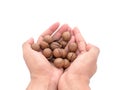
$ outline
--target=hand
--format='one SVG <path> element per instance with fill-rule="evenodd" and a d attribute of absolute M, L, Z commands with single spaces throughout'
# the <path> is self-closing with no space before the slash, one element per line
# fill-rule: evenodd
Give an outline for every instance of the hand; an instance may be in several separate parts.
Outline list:
<path fill-rule="evenodd" d="M 60 77 L 63 72 L 63 69 L 59 69 L 55 67 L 47 60 L 41 52 L 34 51 L 31 47 L 31 46 L 34 42 L 34 40 L 32 39 L 30 39 L 24 43 L 23 46 L 23 56 L 27 66 L 30 72 L 31 80 L 30 84 L 28 86 L 27 90 L 56 90 L 58 85 L 57 86 Z M 47 35 L 51 35 L 56 31 L 59 26 L 59 23 L 56 23 L 54 24 L 50 27 L 41 35 L 40 36 L 37 42 L 39 44 L 43 39 L 43 37 L 41 36 Z M 66 25 L 61 26 L 61 28 L 59 28 L 57 32 L 53 35 L 53 38 L 55 38 L 59 39 L 61 35 L 61 33 L 67 30 L 69 30 L 69 26 L 65 24 Z"/>
<path fill-rule="evenodd" d="M 65 71 L 61 77 L 59 81 L 59 87 L 58 85 L 59 90 L 90 90 L 89 85 L 89 79 L 95 74 L 97 66 L 96 64 L 98 55 L 99 53 L 99 49 L 96 47 L 90 44 L 86 44 L 86 43 L 78 29 L 79 28 L 74 28 L 73 30 L 73 34 L 72 38 L 70 42 L 74 42 L 76 41 L 78 45 L 78 52 L 77 50 L 78 57 L 74 60 L 69 68 L 65 70 Z"/>

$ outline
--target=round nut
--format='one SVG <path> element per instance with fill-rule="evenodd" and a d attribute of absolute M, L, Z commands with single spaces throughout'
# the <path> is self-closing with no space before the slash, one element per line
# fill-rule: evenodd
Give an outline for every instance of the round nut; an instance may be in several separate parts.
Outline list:
<path fill-rule="evenodd" d="M 36 43 L 35 43 L 31 45 L 31 48 L 36 51 L 39 51 L 40 50 L 40 46 Z"/>
<path fill-rule="evenodd" d="M 67 44 L 67 42 L 63 40 L 60 40 L 59 42 L 62 46 L 62 48 L 65 48 Z"/>
<path fill-rule="evenodd" d="M 70 64 L 69 60 L 65 59 L 64 60 L 64 66 L 63 66 L 65 69 L 69 67 L 70 65 Z"/>
<path fill-rule="evenodd" d="M 49 46 L 49 44 L 47 42 L 43 41 L 40 43 L 40 48 L 43 49 L 50 47 Z"/>
<path fill-rule="evenodd" d="M 74 61 L 77 56 L 76 53 L 70 52 L 69 52 L 67 56 L 67 59 L 70 61 Z"/>
<path fill-rule="evenodd" d="M 62 68 L 64 65 L 64 60 L 61 58 L 56 58 L 53 63 L 54 63 L 54 65 L 58 68 Z"/>
<path fill-rule="evenodd" d="M 65 41 L 69 41 L 71 37 L 71 35 L 69 31 L 67 31 L 63 33 L 62 36 L 63 40 Z"/>
<path fill-rule="evenodd" d="M 68 46 L 68 48 L 70 52 L 76 52 L 77 48 L 78 48 L 77 44 L 73 42 L 74 43 L 70 43 Z"/>
<path fill-rule="evenodd" d="M 60 53 L 62 58 L 65 58 L 67 55 L 67 51 L 65 49 L 61 49 L 61 53 Z"/>
<path fill-rule="evenodd" d="M 43 40 L 48 43 L 51 43 L 53 40 L 51 36 L 49 35 L 45 35 Z"/>
<path fill-rule="evenodd" d="M 43 53 L 43 54 L 46 58 L 50 58 L 52 55 L 52 50 L 49 48 L 45 48 L 47 49 L 44 49 L 42 53 Z"/>
<path fill-rule="evenodd" d="M 62 56 L 61 53 L 61 49 L 59 48 L 55 48 L 57 49 L 54 49 L 53 53 L 54 57 L 59 58 Z"/>
<path fill-rule="evenodd" d="M 53 50 L 57 48 L 61 48 L 61 45 L 57 42 L 53 42 L 50 44 L 50 48 Z"/>

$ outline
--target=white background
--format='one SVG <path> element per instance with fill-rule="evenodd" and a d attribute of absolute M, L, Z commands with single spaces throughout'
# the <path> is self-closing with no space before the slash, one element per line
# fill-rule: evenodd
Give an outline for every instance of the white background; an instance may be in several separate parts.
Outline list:
<path fill-rule="evenodd" d="M 24 62 L 22 55 L 22 43 L 28 39 L 28 38 L 33 37 L 37 40 L 38 36 L 52 24 L 57 21 L 59 21 L 62 25 L 63 23 L 67 23 L 72 27 L 77 26 L 80 30 L 86 41 L 95 45 L 99 47 L 101 51 L 98 61 L 98 70 L 97 72 L 91 80 L 90 87 L 91 85 L 92 90 L 120 90 L 120 52 L 119 54 L 120 48 L 120 42 L 119 38 L 120 38 L 119 34 L 120 28 L 120 4 L 119 0 L 0 0 L 0 90 L 25 90 L 28 84 L 30 79 L 28 70 Z"/>

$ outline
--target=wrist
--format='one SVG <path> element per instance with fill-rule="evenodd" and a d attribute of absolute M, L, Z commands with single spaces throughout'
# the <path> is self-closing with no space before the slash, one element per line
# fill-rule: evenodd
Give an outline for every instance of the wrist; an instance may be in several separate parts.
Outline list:
<path fill-rule="evenodd" d="M 31 78 L 31 80 L 26 90 L 48 90 L 48 88 L 49 82 L 44 80 L 43 78 Z"/>
<path fill-rule="evenodd" d="M 79 87 L 77 88 L 80 88 L 80 90 L 90 90 L 89 84 L 90 80 L 89 77 L 81 76 L 77 79 L 79 80 L 76 79 L 76 81 L 77 85 L 75 85 Z M 81 86 L 79 86 L 79 85 L 80 85 Z"/>
<path fill-rule="evenodd" d="M 79 76 L 77 75 L 69 75 L 68 78 L 68 80 L 73 81 L 71 82 L 75 84 L 73 85 L 75 89 L 76 88 L 80 90 L 90 90 L 89 84 L 90 80 L 89 77 L 80 75 Z"/>
<path fill-rule="evenodd" d="M 41 76 L 37 77 L 35 76 L 33 77 L 32 75 L 31 80 L 26 90 L 56 90 L 57 88 L 57 84 L 54 80 L 50 79 L 53 77 Z"/>
<path fill-rule="evenodd" d="M 59 90 L 62 90 L 60 89 L 65 90 L 90 90 L 89 83 L 89 78 L 84 76 L 71 75 L 69 74 L 70 75 L 65 75 L 62 77 L 61 78 L 59 82 L 59 87 L 58 85 Z M 62 87 L 64 88 L 61 88 Z"/>

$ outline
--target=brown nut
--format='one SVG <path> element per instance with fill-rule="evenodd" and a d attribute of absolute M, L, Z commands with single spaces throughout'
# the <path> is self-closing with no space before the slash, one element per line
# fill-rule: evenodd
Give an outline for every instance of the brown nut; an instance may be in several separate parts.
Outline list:
<path fill-rule="evenodd" d="M 67 44 L 67 42 L 61 39 L 59 42 L 61 44 L 62 48 L 65 48 Z"/>
<path fill-rule="evenodd" d="M 31 48 L 36 51 L 39 51 L 40 50 L 40 46 L 36 43 L 35 43 L 31 45 Z"/>
<path fill-rule="evenodd" d="M 63 68 L 65 68 L 65 69 L 69 67 L 70 65 L 70 64 L 69 60 L 65 59 L 64 60 L 64 64 Z"/>
<path fill-rule="evenodd" d="M 50 48 L 53 50 L 57 48 L 61 48 L 61 45 L 57 42 L 53 42 L 50 44 Z"/>
<path fill-rule="evenodd" d="M 67 59 L 70 61 L 74 61 L 75 60 L 77 56 L 76 53 L 72 52 L 69 52 L 67 56 Z"/>
<path fill-rule="evenodd" d="M 67 51 L 65 49 L 61 49 L 61 52 L 60 53 L 62 58 L 65 58 L 67 55 Z"/>
<path fill-rule="evenodd" d="M 43 41 L 40 43 L 40 48 L 43 49 L 50 47 L 49 46 L 49 44 L 47 42 Z"/>
<path fill-rule="evenodd" d="M 51 43 L 53 40 L 51 36 L 49 35 L 45 35 L 43 40 L 48 43 Z"/>
<path fill-rule="evenodd" d="M 63 33 L 62 36 L 63 40 L 68 42 L 70 40 L 71 36 L 70 32 L 68 31 L 67 31 Z"/>
<path fill-rule="evenodd" d="M 59 58 L 62 56 L 61 53 L 61 49 L 59 48 L 55 48 L 57 49 L 54 49 L 53 53 L 54 57 Z"/>
<path fill-rule="evenodd" d="M 58 68 L 62 68 L 64 65 L 64 60 L 61 58 L 56 58 L 53 63 L 54 63 L 54 65 Z"/>
<path fill-rule="evenodd" d="M 46 58 L 50 58 L 52 55 L 52 50 L 49 48 L 45 48 L 47 49 L 44 49 L 42 53 L 43 53 L 43 54 Z"/>
<path fill-rule="evenodd" d="M 70 52 L 76 52 L 77 48 L 78 48 L 77 44 L 73 42 L 74 43 L 70 43 L 68 46 L 68 48 Z"/>

